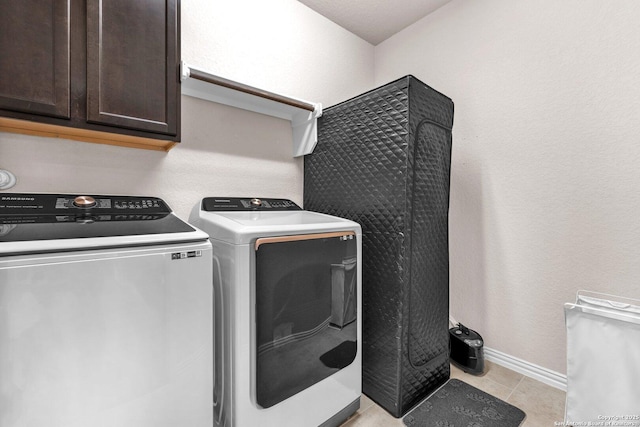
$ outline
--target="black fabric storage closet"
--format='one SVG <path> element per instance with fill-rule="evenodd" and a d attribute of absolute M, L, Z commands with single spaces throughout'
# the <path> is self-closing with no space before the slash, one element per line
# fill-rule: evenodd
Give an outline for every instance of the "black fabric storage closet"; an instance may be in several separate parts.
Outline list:
<path fill-rule="evenodd" d="M 304 208 L 350 219 L 361 223 L 363 233 L 363 392 L 396 417 L 400 417 L 449 378 L 448 304 L 449 299 L 448 217 L 453 111 L 453 101 L 412 76 L 408 76 L 324 110 L 318 124 L 318 143 L 313 153 L 305 157 Z"/>

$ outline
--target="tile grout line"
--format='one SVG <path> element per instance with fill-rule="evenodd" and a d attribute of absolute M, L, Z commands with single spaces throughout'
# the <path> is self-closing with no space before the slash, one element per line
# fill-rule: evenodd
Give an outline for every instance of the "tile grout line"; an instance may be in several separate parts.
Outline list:
<path fill-rule="evenodd" d="M 355 420 L 359 418 L 366 412 L 370 410 L 376 405 L 374 401 L 373 403 L 369 404 L 366 408 L 361 411 L 362 407 L 346 420 L 341 425 L 341 427 L 349 427 Z"/>
<path fill-rule="evenodd" d="M 506 401 L 508 402 L 511 397 L 520 384 L 524 381 L 525 377 L 523 374 L 520 380 L 516 386 L 512 389 L 510 393 L 507 397 Z"/>

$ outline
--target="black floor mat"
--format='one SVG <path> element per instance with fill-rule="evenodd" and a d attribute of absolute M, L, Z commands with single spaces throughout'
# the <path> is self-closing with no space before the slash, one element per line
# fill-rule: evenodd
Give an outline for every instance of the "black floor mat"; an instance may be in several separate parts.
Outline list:
<path fill-rule="evenodd" d="M 526 415 L 523 411 L 501 400 L 457 379 L 451 379 L 442 387 L 419 405 L 403 418 L 404 426 L 415 427 L 499 427 L 515 427 L 520 426 Z"/>

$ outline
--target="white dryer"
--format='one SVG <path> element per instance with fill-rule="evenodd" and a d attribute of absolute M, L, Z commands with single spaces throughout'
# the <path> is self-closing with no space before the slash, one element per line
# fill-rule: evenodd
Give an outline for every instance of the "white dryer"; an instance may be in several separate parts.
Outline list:
<path fill-rule="evenodd" d="M 180 220 L 160 198 L 146 197 L 0 193 L 0 426 L 113 427 L 208 427 L 212 426 L 213 370 L 211 245 L 206 234 Z"/>
<path fill-rule="evenodd" d="M 240 427 L 290 426 L 294 427 L 337 426 L 357 410 L 360 404 L 361 386 L 361 228 L 356 222 L 302 210 L 291 201 L 280 199 L 253 199 L 208 197 L 195 207 L 189 221 L 209 234 L 213 249 L 215 307 L 214 340 L 214 425 Z"/>

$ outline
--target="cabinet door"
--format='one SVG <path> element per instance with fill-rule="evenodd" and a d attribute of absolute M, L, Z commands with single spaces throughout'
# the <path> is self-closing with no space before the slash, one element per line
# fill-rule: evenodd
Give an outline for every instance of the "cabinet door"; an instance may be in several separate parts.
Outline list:
<path fill-rule="evenodd" d="M 69 0 L 1 0 L 0 5 L 0 109 L 10 110 L 56 117 L 69 118 L 70 92 L 69 66 L 70 10 Z"/>
<path fill-rule="evenodd" d="M 179 95 L 178 0 L 87 0 L 87 118 L 88 122 L 173 135 L 177 135 L 179 116 Z"/>

